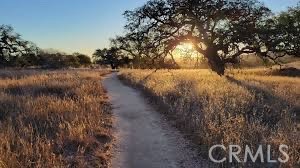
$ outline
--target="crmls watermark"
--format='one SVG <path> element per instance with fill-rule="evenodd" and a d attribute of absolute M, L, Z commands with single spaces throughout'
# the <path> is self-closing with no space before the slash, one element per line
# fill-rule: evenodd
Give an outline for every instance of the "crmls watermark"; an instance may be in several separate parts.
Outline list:
<path fill-rule="evenodd" d="M 229 145 L 227 149 L 224 145 L 215 145 L 210 148 L 209 152 L 209 156 L 210 160 L 216 163 L 222 163 L 226 161 L 229 161 L 230 163 L 235 162 L 243 162 L 245 163 L 249 161 L 255 162 L 259 161 L 262 163 L 266 162 L 267 163 L 275 163 L 279 162 L 281 163 L 285 163 L 289 161 L 289 155 L 287 154 L 288 146 L 286 145 L 280 145 L 278 149 L 278 153 L 279 151 L 281 156 L 276 159 L 272 159 L 272 150 L 270 145 L 267 145 L 267 147 L 264 151 L 262 145 L 259 145 L 256 151 L 255 150 L 251 150 L 251 149 L 247 144 L 245 147 L 244 153 L 240 153 L 242 152 L 242 148 L 238 145 Z M 228 157 L 224 156 L 223 158 L 219 159 L 213 156 L 213 152 L 216 150 L 222 150 L 227 151 L 228 149 Z M 241 160 L 238 156 L 244 156 L 243 158 L 245 159 Z"/>

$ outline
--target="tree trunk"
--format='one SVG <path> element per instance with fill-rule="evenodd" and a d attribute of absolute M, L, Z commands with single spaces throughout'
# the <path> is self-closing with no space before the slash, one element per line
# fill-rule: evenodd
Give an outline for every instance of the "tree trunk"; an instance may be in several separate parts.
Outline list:
<path fill-rule="evenodd" d="M 219 75 L 221 76 L 224 75 L 225 71 L 225 64 L 224 62 L 219 56 L 216 49 L 213 47 L 208 47 L 206 51 L 205 57 L 208 59 L 208 62 L 211 69 Z"/>
<path fill-rule="evenodd" d="M 112 69 L 116 69 L 116 66 L 115 65 L 111 60 L 110 65 Z"/>

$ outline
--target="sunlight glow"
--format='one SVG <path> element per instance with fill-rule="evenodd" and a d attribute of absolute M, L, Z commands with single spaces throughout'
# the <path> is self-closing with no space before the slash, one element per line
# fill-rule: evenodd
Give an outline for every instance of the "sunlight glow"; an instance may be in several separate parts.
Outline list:
<path fill-rule="evenodd" d="M 194 48 L 192 43 L 183 43 L 179 45 L 176 47 L 176 48 L 180 50 L 186 51 L 191 50 L 192 52 L 193 48 Z"/>
<path fill-rule="evenodd" d="M 177 46 L 173 53 L 174 53 L 174 54 L 177 58 L 181 58 L 183 57 L 187 58 L 188 57 L 192 58 L 197 57 L 199 53 L 195 50 L 194 45 L 193 43 L 189 42 L 184 42 L 186 43 L 182 43 Z"/>
<path fill-rule="evenodd" d="M 176 46 L 175 50 L 173 50 L 172 55 L 173 58 L 176 62 L 181 68 L 193 68 L 198 67 L 198 68 L 202 66 L 203 67 L 205 67 L 206 62 L 205 64 L 204 56 L 196 50 L 194 44 L 191 42 L 183 42 Z"/>

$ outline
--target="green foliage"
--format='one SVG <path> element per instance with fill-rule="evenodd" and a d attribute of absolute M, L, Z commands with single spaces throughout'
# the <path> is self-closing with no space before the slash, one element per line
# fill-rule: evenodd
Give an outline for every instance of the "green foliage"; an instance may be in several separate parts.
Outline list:
<path fill-rule="evenodd" d="M 14 66 L 18 67 L 22 67 L 37 66 L 39 65 L 39 60 L 40 60 L 39 56 L 35 54 L 29 53 L 30 54 L 25 54 L 21 56 L 18 56 L 15 62 L 14 61 Z"/>
<path fill-rule="evenodd" d="M 279 29 L 280 33 L 281 40 L 282 40 L 280 44 L 282 49 L 291 55 L 300 56 L 300 3 L 298 6 L 291 8 L 290 7 L 288 11 L 282 13 L 276 18 L 277 22 L 277 29 Z"/>
<path fill-rule="evenodd" d="M 69 55 L 61 53 L 52 53 L 40 52 L 39 55 L 39 65 L 43 67 L 44 68 L 63 68 L 72 67 L 77 68 L 81 65 L 79 61 L 80 61 L 79 58 L 73 55 Z"/>
<path fill-rule="evenodd" d="M 77 53 L 70 55 L 58 52 L 54 53 L 47 52 L 42 50 L 37 47 L 32 43 L 22 39 L 19 34 L 15 33 L 11 26 L 4 25 L 0 25 L 0 67 L 8 67 L 6 66 L 15 67 L 25 67 L 34 66 L 46 68 L 59 68 L 72 67 L 76 68 L 82 66 L 86 66 L 91 64 L 91 58 L 83 54 Z"/>
<path fill-rule="evenodd" d="M 74 53 L 73 55 L 78 58 L 78 61 L 80 65 L 87 66 L 91 64 L 92 62 L 90 57 L 86 55 L 78 53 Z"/>
<path fill-rule="evenodd" d="M 261 31 L 259 35 L 260 43 L 257 45 L 261 46 L 262 52 L 258 53 L 262 56 L 271 60 L 276 63 L 279 63 L 279 58 L 287 56 L 287 55 L 299 57 L 300 51 L 300 35 L 299 37 L 300 31 L 300 13 L 299 9 L 300 9 L 299 5 L 296 7 L 290 8 L 286 11 L 281 13 L 278 15 L 268 19 L 263 22 L 259 25 Z"/>
<path fill-rule="evenodd" d="M 96 63 L 104 65 L 110 65 L 112 69 L 116 69 L 120 67 L 121 66 L 125 65 L 129 65 L 131 61 L 128 57 L 122 55 L 122 54 L 118 48 L 113 47 L 109 49 L 105 48 L 101 50 L 102 49 L 97 49 L 93 55 L 94 58 Z"/>
<path fill-rule="evenodd" d="M 76 68 L 82 66 L 86 66 L 91 64 L 91 58 L 83 54 L 77 53 L 70 55 L 62 53 L 56 52 L 58 53 L 52 53 L 46 52 L 42 50 L 37 47 L 32 43 L 21 39 L 20 35 L 14 32 L 13 27 L 5 25 L 1 25 L 0 28 L 0 67 L 8 67 L 6 66 L 15 67 L 25 67 L 34 66 L 46 68 L 59 68 L 72 67 Z"/>
<path fill-rule="evenodd" d="M 20 57 L 24 55 L 26 56 L 31 55 L 36 55 L 38 48 L 32 43 L 28 41 L 22 39 L 20 35 L 14 32 L 13 28 L 11 26 L 5 25 L 0 25 L 0 67 L 11 66 L 15 66 L 17 61 L 24 62 L 25 62 L 25 60 L 21 61 Z"/>

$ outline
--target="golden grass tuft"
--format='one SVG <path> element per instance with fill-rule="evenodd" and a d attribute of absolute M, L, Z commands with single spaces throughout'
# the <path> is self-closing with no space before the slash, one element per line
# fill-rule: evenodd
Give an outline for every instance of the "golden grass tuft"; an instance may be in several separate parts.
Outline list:
<path fill-rule="evenodd" d="M 272 145 L 274 149 L 278 149 L 279 144 L 285 144 L 289 146 L 289 151 L 290 160 L 283 167 L 296 167 L 300 165 L 299 161 L 300 153 L 300 133 L 299 127 L 300 87 L 300 79 L 296 78 L 265 75 L 258 75 L 256 70 L 254 74 L 247 72 L 231 72 L 231 75 L 226 77 L 220 77 L 206 70 L 159 70 L 155 72 L 152 70 L 123 70 L 118 76 L 129 84 L 142 89 L 148 98 L 167 109 L 163 111 L 176 120 L 176 126 L 182 130 L 187 134 L 192 135 L 192 139 L 204 149 L 206 156 L 210 146 L 217 144 L 223 144 L 227 146 L 231 144 L 239 145 L 244 148 L 248 144 L 253 150 L 257 150 L 257 145 Z"/>
<path fill-rule="evenodd" d="M 63 71 L 41 71 L 25 70 L 19 71 L 5 70 L 1 70 L 0 79 L 0 167 L 104 167 L 108 167 L 110 155 L 110 151 L 112 139 L 111 130 L 111 109 L 106 97 L 100 81 L 102 76 L 109 72 L 103 71 L 73 71 L 69 70 Z"/>

